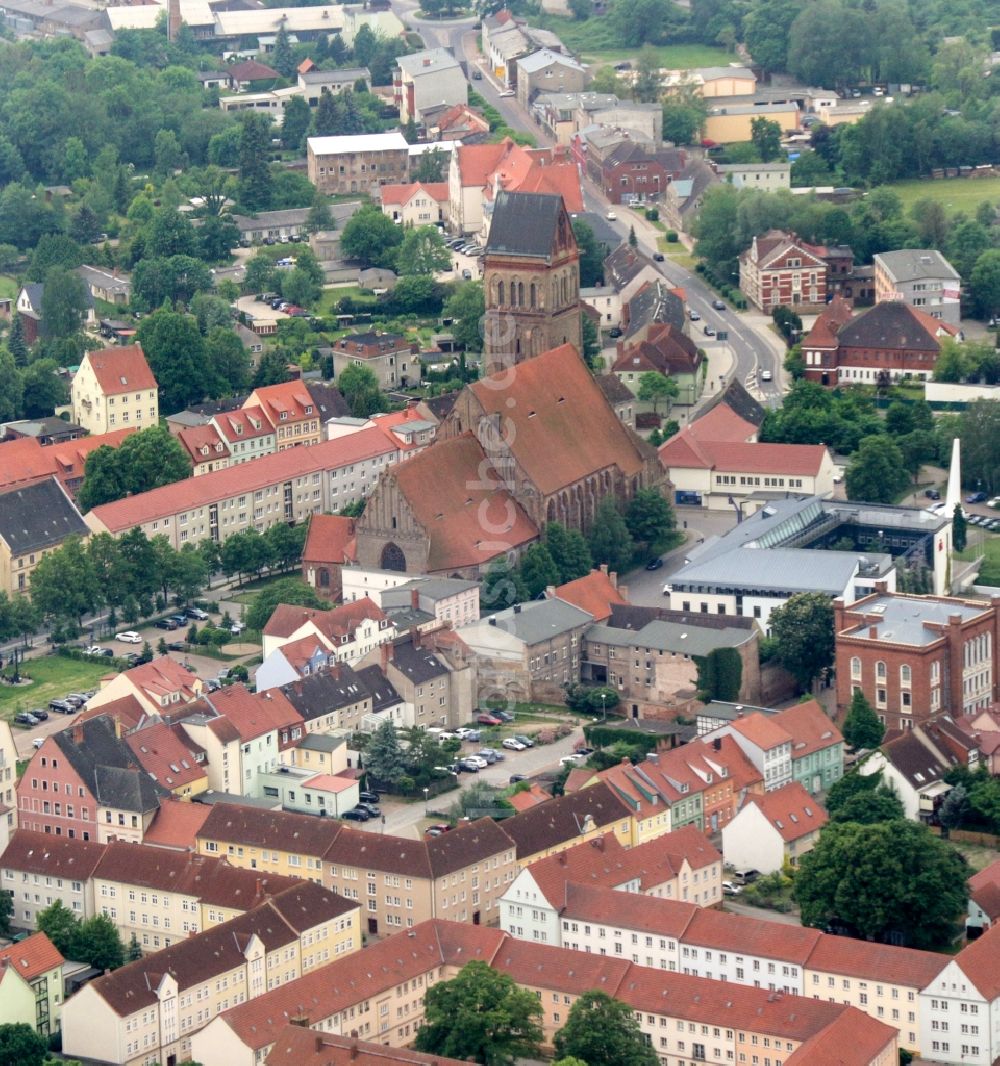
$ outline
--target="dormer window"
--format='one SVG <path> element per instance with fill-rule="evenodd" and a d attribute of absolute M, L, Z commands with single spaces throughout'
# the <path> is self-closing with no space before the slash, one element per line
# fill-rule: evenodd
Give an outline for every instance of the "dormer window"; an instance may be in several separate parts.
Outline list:
<path fill-rule="evenodd" d="M 288 415 L 286 411 L 282 411 L 280 415 L 280 419 L 283 421 L 287 421 Z"/>
<path fill-rule="evenodd" d="M 313 412 L 313 408 L 311 405 L 307 405 L 305 409 L 305 413 L 310 416 Z"/>

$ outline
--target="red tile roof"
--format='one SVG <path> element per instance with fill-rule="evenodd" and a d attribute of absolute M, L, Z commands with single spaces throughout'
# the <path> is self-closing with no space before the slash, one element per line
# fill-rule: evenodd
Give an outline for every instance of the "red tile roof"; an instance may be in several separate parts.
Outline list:
<path fill-rule="evenodd" d="M 124 673 L 134 686 L 159 705 L 164 696 L 179 694 L 183 700 L 188 701 L 195 699 L 202 687 L 197 678 L 168 655 L 163 655 L 150 662 L 133 668 Z"/>
<path fill-rule="evenodd" d="M 509 192 L 531 192 L 561 195 L 567 210 L 576 213 L 584 210 L 579 174 L 576 164 L 567 158 L 554 156 L 551 150 L 530 150 L 516 144 L 508 137 L 496 144 L 461 145 L 457 149 L 457 163 L 462 186 L 483 188 L 491 197 L 494 177 L 498 178 L 500 187 Z"/>
<path fill-rule="evenodd" d="M 276 1038 L 275 1043 L 265 1060 L 266 1066 L 467 1066 L 467 1061 L 443 1057 L 439 1054 L 428 1055 L 406 1048 L 401 1049 L 360 1041 L 356 1037 L 340 1036 L 303 1027 L 297 1024 L 289 1024 Z"/>
<path fill-rule="evenodd" d="M 537 783 L 532 783 L 529 789 L 514 794 L 508 797 L 508 802 L 514 807 L 515 811 L 520 812 L 531 808 L 550 799 L 551 795 L 543 790 Z"/>
<path fill-rule="evenodd" d="M 691 441 L 690 426 L 663 444 L 658 451 L 662 463 L 666 467 L 701 469 L 769 475 L 777 474 L 814 477 L 819 473 L 828 451 L 825 445 L 788 444 L 729 441 L 718 442 L 701 439 Z"/>
<path fill-rule="evenodd" d="M 18 828 L 13 835 L 6 849 L 0 857 L 0 868 L 9 868 L 19 871 L 84 881 L 90 878 L 107 845 Z"/>
<path fill-rule="evenodd" d="M 96 435 L 58 443 L 48 446 L 44 450 L 54 459 L 56 475 L 63 481 L 84 477 L 86 460 L 90 453 L 102 446 L 116 448 L 129 436 L 139 431 L 136 427 L 117 429 L 109 433 Z"/>
<path fill-rule="evenodd" d="M 603 886 L 568 884 L 565 889 L 565 901 L 559 913 L 562 919 L 608 925 L 678 939 L 683 936 L 686 942 L 690 939 L 686 934 L 701 909 L 695 904 L 678 900 L 657 898 L 638 893 L 621 891 Z M 726 921 L 733 919 L 731 914 L 719 915 Z"/>
<path fill-rule="evenodd" d="M 157 389 L 157 383 L 139 343 L 135 343 L 130 345 L 91 351 L 84 356 L 84 362 L 89 364 L 97 380 L 98 385 L 105 396 L 109 396 Z"/>
<path fill-rule="evenodd" d="M 763 776 L 739 746 L 733 737 L 726 735 L 703 743 L 711 749 L 704 756 L 708 761 L 726 769 L 735 793 L 748 789 L 756 785 L 763 785 Z M 719 740 L 719 749 L 715 748 L 715 739 Z"/>
<path fill-rule="evenodd" d="M 1000 996 L 1000 967 L 996 964 L 1000 950 L 1000 925 L 993 925 L 977 939 L 968 944 L 958 955 L 955 960 L 969 979 L 989 1003 Z"/>
<path fill-rule="evenodd" d="M 43 448 L 35 438 L 18 438 L 14 440 L 0 442 L 0 488 L 50 477 L 57 473 L 51 446 Z"/>
<path fill-rule="evenodd" d="M 431 574 L 485 564 L 503 551 L 518 548 L 538 538 L 538 529 L 506 489 L 491 487 L 503 484 L 502 477 L 492 474 L 490 464 L 478 440 L 469 432 L 453 439 L 441 440 L 391 469 L 386 476 L 394 480 L 418 523 L 429 534 L 430 542 L 427 569 Z"/>
<path fill-rule="evenodd" d="M 894 1062 L 899 1035 L 897 1030 L 852 1006 L 848 1008 L 819 1033 L 805 1041 L 794 1053 L 784 1060 L 786 1066 L 871 1066 L 875 1063 L 891 1061 L 884 1057 L 888 1049 Z"/>
<path fill-rule="evenodd" d="M 204 701 L 236 731 L 241 741 L 246 742 L 271 732 L 295 725 L 302 725 L 302 718 L 279 688 L 262 693 L 250 693 L 243 684 L 238 683 L 204 697 Z M 210 730 L 218 719 L 211 719 L 208 724 Z"/>
<path fill-rule="evenodd" d="M 249 440 L 274 434 L 275 430 L 264 411 L 258 406 L 246 406 L 241 409 L 220 413 L 214 416 L 213 420 L 221 435 L 231 444 L 238 441 Z"/>
<path fill-rule="evenodd" d="M 786 843 L 797 840 L 822 828 L 828 821 L 827 813 L 799 782 L 795 781 L 762 796 L 753 794 L 748 801 L 758 806 L 766 818 L 778 831 Z"/>
<path fill-rule="evenodd" d="M 585 576 L 556 587 L 554 595 L 558 598 L 576 606 L 592 615 L 597 623 L 605 622 L 611 615 L 611 608 L 613 604 L 623 605 L 629 602 L 618 592 L 617 583 L 612 581 L 606 570 L 597 569 Z"/>
<path fill-rule="evenodd" d="M 518 412 L 517 425 L 510 448 L 515 459 L 541 493 L 548 495 L 611 466 L 617 466 L 626 477 L 638 476 L 643 470 L 643 455 L 572 345 L 558 347 L 520 364 L 508 383 L 506 370 L 468 386 L 488 417 L 509 418 L 511 410 Z M 499 381 L 507 382 L 502 388 L 496 387 Z"/>
<path fill-rule="evenodd" d="M 318 774 L 303 783 L 303 787 L 339 794 L 357 784 L 357 779 L 329 774 Z"/>
<path fill-rule="evenodd" d="M 802 344 L 804 348 L 810 346 L 836 348 L 839 344 L 837 337 L 840 327 L 852 319 L 852 310 L 850 304 L 838 293 L 826 308 L 816 319 L 808 335 L 803 339 Z"/>
<path fill-rule="evenodd" d="M 37 932 L 21 941 L 0 950 L 0 960 L 11 967 L 23 978 L 29 982 L 35 978 L 61 967 L 65 959 L 55 947 L 44 932 Z"/>
<path fill-rule="evenodd" d="M 803 703 L 795 704 L 774 716 L 774 721 L 792 737 L 792 758 L 797 759 L 843 742 L 843 737 L 836 725 L 815 699 Z"/>
<path fill-rule="evenodd" d="M 194 850 L 197 845 L 197 836 L 213 808 L 208 805 L 170 799 L 162 799 L 151 824 L 143 835 L 143 843 L 164 848 Z"/>
<path fill-rule="evenodd" d="M 823 933 L 805 965 L 807 970 L 860 978 L 868 981 L 925 988 L 950 961 L 950 956 L 907 948 L 875 943 Z"/>
<path fill-rule="evenodd" d="M 202 425 L 185 427 L 177 434 L 177 438 L 194 464 L 216 461 L 228 460 L 231 456 L 230 448 L 215 426 L 210 422 Z"/>
<path fill-rule="evenodd" d="M 379 606 L 369 596 L 346 603 L 327 611 L 278 603 L 262 633 L 266 636 L 283 638 L 291 636 L 307 622 L 311 622 L 322 635 L 338 646 L 344 636 L 352 638 L 357 628 L 363 621 L 370 620 L 381 622 L 386 620 L 386 616 Z"/>
<path fill-rule="evenodd" d="M 179 734 L 165 723 L 159 722 L 125 736 L 125 741 L 144 769 L 163 788 L 173 791 L 205 779 L 207 775 L 203 765 L 199 765 L 190 749 Z"/>
<path fill-rule="evenodd" d="M 716 950 L 737 950 L 748 955 L 770 958 L 805 966 L 816 944 L 824 934 L 816 929 L 731 914 L 709 908 L 696 908 L 697 912 L 693 915 L 684 935 L 685 944 Z M 651 909 L 674 901 L 664 900 L 648 900 Z"/>
<path fill-rule="evenodd" d="M 353 558 L 355 539 L 355 519 L 340 516 L 315 514 L 311 517 L 302 554 L 303 563 L 341 564 Z"/>
<path fill-rule="evenodd" d="M 210 812 L 197 836 L 199 841 L 216 841 L 274 850 L 294 848 L 300 854 L 316 857 L 325 856 L 335 838 L 344 828 L 345 823 L 282 811 L 272 811 L 232 804 L 217 804 L 212 806 Z"/>
<path fill-rule="evenodd" d="M 243 407 L 260 407 L 275 426 L 283 421 L 287 424 L 308 419 L 318 419 L 319 415 L 315 402 L 305 386 L 299 379 L 287 382 L 258 388 L 251 393 Z M 282 414 L 288 416 L 282 420 Z"/>
<path fill-rule="evenodd" d="M 320 634 L 310 634 L 282 645 L 277 651 L 284 659 L 288 665 L 296 671 L 300 676 L 307 663 L 311 662 L 315 654 L 319 652 L 327 657 L 335 650 L 330 642 Z"/>
<path fill-rule="evenodd" d="M 725 402 L 717 404 L 704 415 L 698 418 L 686 428 L 685 432 L 696 439 L 718 442 L 749 442 L 757 435 L 758 429 L 753 423 L 741 417 Z"/>
<path fill-rule="evenodd" d="M 761 713 L 754 713 L 737 719 L 732 724 L 733 730 L 749 740 L 764 751 L 790 743 L 791 737 L 787 730 L 777 723 L 774 716 Z"/>
<path fill-rule="evenodd" d="M 76 718 L 77 722 L 84 721 L 103 716 L 110 717 L 121 725 L 123 732 L 130 732 L 149 720 L 149 714 L 135 696 L 129 695 L 98 706 L 85 708 Z"/>
<path fill-rule="evenodd" d="M 200 476 L 187 479 L 94 508 L 91 514 L 108 532 L 117 533 L 141 524 L 205 506 L 242 493 L 248 493 L 286 480 L 340 467 L 381 455 L 392 457 L 398 450 L 379 428 L 370 428 L 333 440 L 311 445 L 303 445 Z"/>
<path fill-rule="evenodd" d="M 413 183 L 397 184 L 391 183 L 380 186 L 379 193 L 383 205 L 390 204 L 405 204 L 418 192 L 423 192 L 432 199 L 438 202 L 447 202 L 449 197 L 448 182 L 432 183 L 415 182 Z"/>

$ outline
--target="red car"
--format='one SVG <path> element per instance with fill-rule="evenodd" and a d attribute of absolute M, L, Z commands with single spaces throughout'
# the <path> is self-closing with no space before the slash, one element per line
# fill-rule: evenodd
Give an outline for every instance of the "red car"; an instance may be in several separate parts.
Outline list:
<path fill-rule="evenodd" d="M 478 715 L 476 720 L 479 724 L 491 726 L 498 726 L 502 724 L 502 720 L 489 713 L 482 713 Z"/>

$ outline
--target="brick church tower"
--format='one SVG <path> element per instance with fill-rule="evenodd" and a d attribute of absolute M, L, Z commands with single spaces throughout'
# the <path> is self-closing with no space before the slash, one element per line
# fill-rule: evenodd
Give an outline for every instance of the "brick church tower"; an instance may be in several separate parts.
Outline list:
<path fill-rule="evenodd" d="M 487 242 L 484 269 L 484 289 L 486 310 L 484 355 L 485 373 L 529 359 L 569 342 L 582 354 L 581 317 L 579 302 L 579 252 L 567 210 L 560 195 L 500 191 L 496 198 Z"/>

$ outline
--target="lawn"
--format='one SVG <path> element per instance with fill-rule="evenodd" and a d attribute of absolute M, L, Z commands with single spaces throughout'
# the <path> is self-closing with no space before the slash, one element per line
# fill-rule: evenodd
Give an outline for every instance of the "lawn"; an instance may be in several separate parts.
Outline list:
<path fill-rule="evenodd" d="M 908 210 L 915 202 L 924 199 L 932 199 L 940 202 L 949 213 L 963 212 L 972 216 L 981 202 L 988 201 L 995 204 L 1000 200 L 1000 178 L 959 179 L 917 180 L 894 183 L 890 187 L 902 198 L 904 210 Z"/>
<path fill-rule="evenodd" d="M 605 64 L 637 60 L 638 50 L 619 45 L 611 25 L 605 18 L 597 17 L 581 21 L 554 15 L 543 15 L 537 20 L 541 28 L 557 33 L 564 44 L 586 62 Z M 653 47 L 664 69 L 690 69 L 695 67 L 728 65 L 734 57 L 723 48 L 697 44 L 678 44 Z"/>
<path fill-rule="evenodd" d="M 27 660 L 21 673 L 32 678 L 33 683 L 28 686 L 16 686 L 0 685 L 0 716 L 9 720 L 16 712 L 36 707 L 45 708 L 50 700 L 63 697 L 68 693 L 97 689 L 100 677 L 114 669 L 104 657 L 93 662 L 77 660 L 57 655 L 48 655 L 40 658 Z"/>
<path fill-rule="evenodd" d="M 977 579 L 977 584 L 986 585 L 1000 586 L 1000 535 L 986 531 L 979 531 L 973 526 L 968 529 L 968 545 L 963 553 L 958 553 L 958 558 L 964 561 L 971 561 L 978 558 L 981 553 L 985 556 L 980 573 Z"/>
<path fill-rule="evenodd" d="M 315 314 L 323 316 L 331 316 L 337 313 L 336 309 L 339 301 L 345 298 L 362 301 L 369 301 L 373 306 L 377 298 L 355 285 L 333 287 L 323 290 L 320 300 L 313 309 Z"/>
<path fill-rule="evenodd" d="M 0 275 L 0 297 L 15 299 L 19 290 L 17 282 L 11 277 L 4 275 Z"/>

